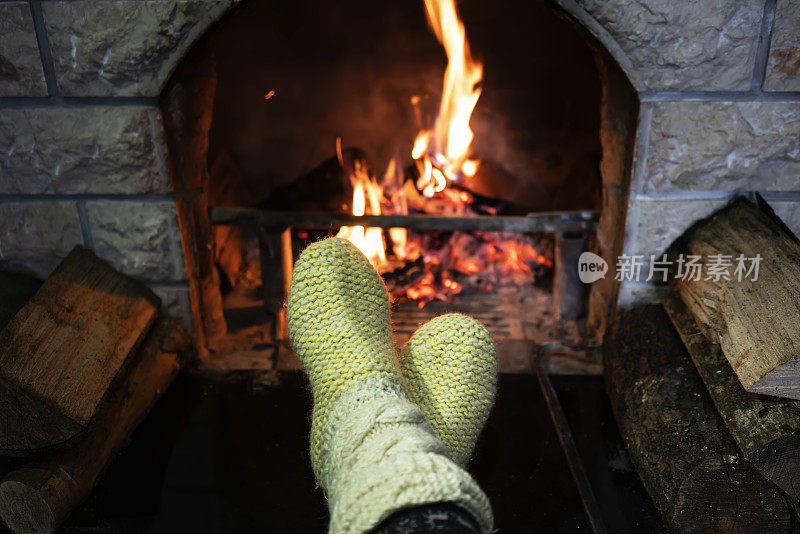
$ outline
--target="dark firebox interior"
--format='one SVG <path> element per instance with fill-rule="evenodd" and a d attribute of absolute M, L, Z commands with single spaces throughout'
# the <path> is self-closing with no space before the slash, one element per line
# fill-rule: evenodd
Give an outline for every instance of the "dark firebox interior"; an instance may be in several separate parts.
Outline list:
<path fill-rule="evenodd" d="M 370 2 L 350 0 L 336 3 L 304 2 L 252 2 L 243 4 L 216 25 L 188 55 L 181 68 L 187 72 L 204 66 L 213 70 L 215 82 L 207 156 L 209 205 L 253 206 L 276 211 L 341 211 L 353 194 L 334 177 L 320 181 L 320 166 L 335 164 L 337 141 L 364 154 L 378 180 L 393 158 L 401 170 L 410 168 L 412 143 L 420 130 L 430 127 L 437 113 L 447 57 L 427 23 L 423 2 Z M 543 3 L 516 1 L 497 5 L 475 1 L 458 3 L 473 56 L 483 63 L 482 93 L 470 122 L 474 135 L 471 153 L 482 162 L 476 176 L 463 185 L 506 216 L 557 210 L 598 210 L 600 206 L 600 112 L 601 84 L 594 51 L 576 28 Z M 229 332 L 255 324 L 263 314 L 257 311 L 266 283 L 259 279 L 265 271 L 257 250 L 256 237 L 246 229 L 215 227 L 215 250 Z M 542 250 L 552 251 L 551 236 L 543 236 Z M 551 279 L 548 271 L 536 279 L 547 288 Z M 295 248 L 306 241 L 295 234 Z M 312 241 L 325 234 L 311 232 Z M 537 295 L 527 301 L 548 299 Z M 506 309 L 499 315 L 515 315 Z"/>
<path fill-rule="evenodd" d="M 304 1 L 251 2 L 243 5 L 215 28 L 186 61 L 214 62 L 217 79 L 208 161 L 212 181 L 236 181 L 240 199 L 255 204 L 269 197 L 273 188 L 301 178 L 335 153 L 336 139 L 363 150 L 379 177 L 392 157 L 407 166 L 414 138 L 437 111 L 446 61 L 444 51 L 426 24 L 423 2 L 369 2 L 362 0 L 324 2 Z M 485 161 L 484 188 L 499 198 L 513 199 L 531 210 L 598 209 L 600 202 L 599 81 L 592 50 L 573 27 L 542 3 L 517 0 L 500 4 L 471 0 L 458 3 L 473 53 L 485 65 L 482 93 L 471 121 L 474 155 Z M 412 95 L 421 97 L 419 117 L 411 104 Z"/>

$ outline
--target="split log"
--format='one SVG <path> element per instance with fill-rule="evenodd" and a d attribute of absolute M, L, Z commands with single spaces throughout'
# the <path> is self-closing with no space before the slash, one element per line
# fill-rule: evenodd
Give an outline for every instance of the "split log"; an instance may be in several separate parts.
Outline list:
<path fill-rule="evenodd" d="M 745 458 L 786 493 L 796 510 L 800 508 L 800 417 L 800 404 L 796 401 L 763 396 L 747 392 L 742 386 L 725 358 L 719 345 L 709 342 L 680 298 L 673 293 L 664 298 L 663 305 L 692 359 L 721 417 Z"/>
<path fill-rule="evenodd" d="M 51 533 L 82 502 L 89 496 L 96 483 L 112 459 L 123 447 L 131 434 L 191 356 L 191 340 L 183 328 L 173 319 L 160 319 L 147 338 L 144 345 L 98 410 L 95 417 L 84 432 L 62 447 L 41 454 L 38 458 L 6 475 L 0 483 L 0 518 L 14 534 Z"/>
<path fill-rule="evenodd" d="M 650 305 L 623 312 L 606 335 L 604 350 L 607 389 L 615 416 L 632 460 L 647 490 L 668 526 L 677 532 L 789 532 L 791 527 L 791 511 L 780 490 L 743 459 L 714 406 L 682 343 L 660 305 Z"/>
<path fill-rule="evenodd" d="M 673 278 L 672 284 L 697 320 L 710 340 L 719 343 L 726 358 L 747 391 L 796 399 L 800 398 L 800 250 L 797 239 L 766 212 L 744 198 L 739 198 L 708 218 L 694 225 L 671 247 L 670 256 L 675 259 L 680 253 L 701 256 L 705 267 L 699 281 L 689 277 Z M 758 277 L 734 275 L 738 257 L 754 258 L 760 255 Z M 713 264 L 712 256 L 721 256 L 731 263 L 729 279 L 710 277 L 707 269 Z"/>
<path fill-rule="evenodd" d="M 156 318 L 159 300 L 150 290 L 119 273 L 86 249 L 76 247 L 0 333 L 0 408 L 4 416 L 0 428 L 0 452 L 9 455 L 23 454 L 65 441 L 85 427 L 120 370 L 148 331 Z"/>

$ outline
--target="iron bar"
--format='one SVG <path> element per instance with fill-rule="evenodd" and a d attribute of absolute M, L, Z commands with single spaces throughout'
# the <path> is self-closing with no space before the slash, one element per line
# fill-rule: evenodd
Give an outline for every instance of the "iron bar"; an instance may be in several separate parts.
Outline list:
<path fill-rule="evenodd" d="M 588 243 L 589 235 L 585 232 L 562 232 L 555 235 L 555 275 L 553 287 L 553 301 L 555 312 L 557 328 L 561 329 L 563 321 L 572 321 L 586 313 L 586 293 L 589 286 L 581 281 L 579 275 L 579 259 L 582 253 L 588 250 Z"/>
<path fill-rule="evenodd" d="M 418 215 L 370 215 L 360 216 L 341 214 L 266 211 L 252 208 L 236 207 L 212 207 L 210 211 L 211 223 L 215 225 L 240 225 L 253 224 L 267 228 L 284 229 L 289 227 L 310 228 L 335 228 L 354 225 L 385 228 L 397 227 L 416 230 L 467 231 L 500 231 L 536 233 L 559 233 L 577 231 L 594 232 L 599 216 L 598 211 L 574 211 L 533 213 L 526 216 L 486 216 L 464 217 Z"/>
<path fill-rule="evenodd" d="M 604 523 L 602 513 L 593 491 L 590 481 L 582 462 L 565 413 L 549 377 L 549 354 L 546 347 L 542 347 L 533 362 L 538 379 L 567 462 L 583 504 L 584 510 L 593 532 L 597 534 L 607 534 L 608 530 Z"/>

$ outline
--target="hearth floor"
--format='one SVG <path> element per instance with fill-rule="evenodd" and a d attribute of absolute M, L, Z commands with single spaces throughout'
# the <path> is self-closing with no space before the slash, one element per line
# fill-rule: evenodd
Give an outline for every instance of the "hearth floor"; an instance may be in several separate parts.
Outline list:
<path fill-rule="evenodd" d="M 126 534 L 275 532 L 326 533 L 327 513 L 324 497 L 315 485 L 308 456 L 309 388 L 303 372 L 280 372 L 277 382 L 268 387 L 244 373 L 234 380 L 213 381 L 198 375 L 181 375 L 132 437 L 131 444 L 115 461 L 88 501 L 70 516 L 60 533 Z M 578 533 L 591 531 L 535 376 L 527 374 L 501 374 L 496 405 L 479 442 L 477 452 L 470 469 L 491 500 L 500 533 Z M 597 500 L 617 519 L 615 532 L 657 532 L 650 504 L 626 458 L 603 394 L 602 377 L 567 377 L 555 386 L 565 392 L 565 409 L 577 427 L 576 441 L 588 453 L 590 478 L 600 480 L 603 493 Z"/>

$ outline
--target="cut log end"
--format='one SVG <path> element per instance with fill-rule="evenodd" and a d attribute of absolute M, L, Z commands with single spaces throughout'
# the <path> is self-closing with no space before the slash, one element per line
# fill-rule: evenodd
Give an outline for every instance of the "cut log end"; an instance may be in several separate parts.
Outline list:
<path fill-rule="evenodd" d="M 30 481 L 16 480 L 4 480 L 0 486 L 0 517 L 10 531 L 16 534 L 49 534 L 55 532 L 56 522 L 54 516 L 48 504 L 37 491 L 34 485 Z"/>
<path fill-rule="evenodd" d="M 748 460 L 786 493 L 796 508 L 800 508 L 800 475 L 800 434 L 796 433 L 781 438 L 771 442 L 749 456 Z"/>
<path fill-rule="evenodd" d="M 777 487 L 764 483 L 763 478 L 754 475 L 753 469 L 740 457 L 721 454 L 709 457 L 693 468 L 676 493 L 670 524 L 680 526 L 680 532 L 790 532 L 792 521 L 788 506 Z"/>
<path fill-rule="evenodd" d="M 774 368 L 747 388 L 748 392 L 753 393 L 776 396 L 792 399 L 800 400 L 800 366 L 800 356 L 799 354 L 786 362 Z"/>
<path fill-rule="evenodd" d="M 0 377 L 0 413 L 5 414 L 0 426 L 0 454 L 7 456 L 25 456 L 34 451 L 42 449 L 64 442 L 82 431 L 84 427 L 27 392 Z"/>

